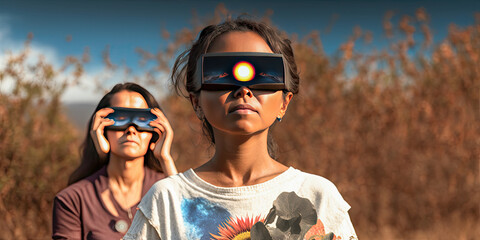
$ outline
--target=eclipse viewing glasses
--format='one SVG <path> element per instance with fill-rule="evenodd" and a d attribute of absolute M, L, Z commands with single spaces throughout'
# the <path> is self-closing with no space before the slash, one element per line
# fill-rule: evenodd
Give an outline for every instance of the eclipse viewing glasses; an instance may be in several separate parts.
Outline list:
<path fill-rule="evenodd" d="M 150 108 L 129 108 L 115 107 L 111 107 L 115 112 L 108 114 L 105 118 L 109 119 L 114 120 L 114 124 L 106 127 L 107 130 L 126 130 L 129 126 L 133 126 L 139 131 L 145 131 L 154 132 L 154 127 L 150 126 L 149 123 L 157 119 L 156 115 L 152 113 Z"/>
<path fill-rule="evenodd" d="M 198 79 L 197 83 L 201 83 L 200 90 L 208 90 L 212 91 L 219 90 L 233 90 L 239 87 L 244 86 L 254 90 L 270 90 L 274 91 L 286 89 L 286 82 L 288 78 L 284 59 L 282 54 L 251 52 L 227 52 L 225 53 L 207 53 L 202 55 L 199 59 L 197 65 L 196 78 Z"/>

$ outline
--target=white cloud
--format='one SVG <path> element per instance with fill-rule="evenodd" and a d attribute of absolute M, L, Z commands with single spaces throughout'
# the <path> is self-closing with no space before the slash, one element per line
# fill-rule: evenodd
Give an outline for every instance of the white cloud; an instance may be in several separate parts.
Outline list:
<path fill-rule="evenodd" d="M 98 102 L 103 94 L 95 89 L 94 82 L 95 77 L 102 71 L 101 69 L 95 70 L 90 69 L 85 72 L 81 79 L 81 84 L 68 87 L 62 96 L 62 101 L 67 102 Z M 8 24 L 9 20 L 8 16 L 0 15 L 0 72 L 5 68 L 8 61 L 11 57 L 20 54 L 25 48 L 25 42 L 12 39 L 10 28 Z M 52 46 L 38 43 L 33 40 L 29 47 L 29 53 L 26 62 L 28 65 L 32 65 L 38 62 L 40 58 L 44 59 L 47 63 L 51 64 L 55 69 L 59 69 L 65 60 L 60 56 L 59 51 Z M 0 92 L 7 93 L 13 89 L 14 85 L 14 80 L 11 78 L 5 78 L 0 83 Z M 56 79 L 59 81 L 69 76 L 69 71 L 58 75 Z M 35 77 L 31 75 L 26 78 L 32 78 Z"/>
<path fill-rule="evenodd" d="M 145 80 L 145 77 L 137 74 L 143 74 L 136 72 L 134 76 L 125 76 L 125 72 L 121 69 L 113 71 L 105 71 L 104 66 L 86 65 L 84 69 L 84 73 L 78 85 L 69 86 L 63 94 L 61 100 L 66 103 L 79 102 L 90 102 L 97 103 L 104 94 L 103 89 L 98 89 L 97 81 L 100 81 L 102 86 L 108 90 L 115 84 L 120 82 L 131 81 L 136 77 Z M 25 40 L 14 40 L 11 35 L 11 29 L 8 16 L 0 15 L 0 71 L 5 68 L 7 61 L 13 55 L 17 55 L 25 49 Z M 29 54 L 26 60 L 27 64 L 34 65 L 42 58 L 45 62 L 53 65 L 54 69 L 59 69 L 62 65 L 64 61 L 64 57 L 60 53 L 60 51 L 53 46 L 39 43 L 33 39 L 29 46 Z M 146 88 L 159 100 L 166 96 L 168 91 L 168 87 L 166 83 L 168 78 L 168 74 L 156 72 L 154 77 L 158 82 L 153 86 L 142 84 Z M 4 79 L 0 84 L 0 91 L 5 93 L 11 91 L 15 84 L 13 79 Z M 60 81 L 71 76 L 71 72 L 68 71 L 59 75 L 55 78 Z M 31 75 L 26 77 L 33 80 L 34 76 Z"/>

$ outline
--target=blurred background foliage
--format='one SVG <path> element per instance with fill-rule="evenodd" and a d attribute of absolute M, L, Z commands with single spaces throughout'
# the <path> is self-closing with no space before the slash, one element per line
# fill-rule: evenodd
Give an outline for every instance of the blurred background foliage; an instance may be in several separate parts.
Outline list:
<path fill-rule="evenodd" d="M 429 24 L 428 12 L 419 8 L 415 16 L 405 16 L 397 22 L 391 22 L 392 13 L 386 13 L 383 25 L 388 46 L 381 50 L 372 45 L 372 33 L 359 28 L 354 29 L 350 39 L 338 39 L 344 43 L 334 56 L 328 56 L 323 52 L 320 32 L 313 32 L 304 38 L 284 35 L 294 40 L 294 48 L 301 75 L 301 93 L 295 97 L 283 121 L 276 126 L 273 132 L 279 148 L 280 162 L 327 178 L 334 182 L 351 207 L 350 214 L 359 239 L 444 239 L 448 236 L 460 239 L 480 239 L 480 233 L 480 58 L 480 14 L 475 15 L 476 24 L 461 28 L 451 24 L 447 38 L 433 44 Z M 66 88 L 82 82 L 83 66 L 89 60 L 88 51 L 81 57 L 67 57 L 62 67 L 54 66 L 43 59 L 28 60 L 30 36 L 22 53 L 8 53 L 9 61 L 0 71 L 0 81 L 15 80 L 12 92 L 0 92 L 0 220 L 0 239 L 49 238 L 51 230 L 51 209 L 54 195 L 66 186 L 68 176 L 79 163 L 79 147 L 86 129 L 77 130 L 65 114 L 65 108 L 59 100 Z M 117 66 L 109 60 L 108 48 L 104 51 L 105 71 L 125 71 L 125 81 L 136 81 L 148 88 L 164 88 L 165 82 L 157 77 L 168 75 L 173 59 L 192 42 L 203 26 L 229 18 L 231 13 L 220 4 L 211 16 L 205 18 L 194 15 L 191 28 L 172 33 L 163 30 L 162 35 L 170 43 L 167 48 L 153 54 L 138 48 L 140 64 L 156 63 L 141 76 L 131 76 L 127 66 Z M 200 165 L 213 154 L 188 101 L 166 90 L 164 96 L 157 96 L 176 132 L 172 152 L 180 171 Z M 101 76 L 95 83 L 103 91 L 109 89 L 101 83 Z M 369 46 L 372 51 L 358 51 L 361 46 Z M 270 23 L 268 11 L 262 20 Z M 209 149 L 199 153 L 198 149 Z"/>

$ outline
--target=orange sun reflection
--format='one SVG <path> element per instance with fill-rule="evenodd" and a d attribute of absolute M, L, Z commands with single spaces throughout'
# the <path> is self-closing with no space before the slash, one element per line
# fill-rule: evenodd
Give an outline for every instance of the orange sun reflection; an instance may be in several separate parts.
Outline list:
<path fill-rule="evenodd" d="M 253 79 L 255 74 L 255 70 L 252 64 L 249 63 L 245 61 L 241 61 L 236 64 L 235 65 L 233 68 L 233 74 L 235 78 L 239 81 L 243 81 L 244 82 L 249 81 Z"/>

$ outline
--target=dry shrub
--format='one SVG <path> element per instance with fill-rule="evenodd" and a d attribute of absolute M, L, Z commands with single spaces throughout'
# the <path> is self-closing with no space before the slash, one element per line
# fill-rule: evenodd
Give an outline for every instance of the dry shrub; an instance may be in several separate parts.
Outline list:
<path fill-rule="evenodd" d="M 355 35 L 343 46 L 337 58 L 329 58 L 308 42 L 319 42 L 319 40 L 295 44 L 296 56 L 301 69 L 302 93 L 295 99 L 279 129 L 275 133 L 282 152 L 281 161 L 307 171 L 324 176 L 336 183 L 346 200 L 352 205 L 351 216 L 360 238 L 417 239 L 442 238 L 455 229 L 456 237 L 463 239 L 480 238 L 480 192 L 479 163 L 480 125 L 479 100 L 480 82 L 480 23 L 462 29 L 452 26 L 448 37 L 440 45 L 428 48 L 430 37 L 423 22 L 418 23 L 422 26 L 425 41 L 421 45 L 413 41 L 415 27 L 408 22 L 409 17 L 403 17 L 398 26 L 405 34 L 394 39 L 390 48 L 380 52 L 358 53 L 353 47 L 360 42 Z"/>
<path fill-rule="evenodd" d="M 0 92 L 0 220 L 0 239 L 21 239 L 48 238 L 50 232 L 53 197 L 61 188 L 65 187 L 68 176 L 78 161 L 78 148 L 77 133 L 64 114 L 59 98 L 66 87 L 70 84 L 74 84 L 82 74 L 82 62 L 72 57 L 67 58 L 64 65 L 57 69 L 41 57 L 33 60 L 29 52 L 29 40 L 21 53 L 8 53 L 9 59 L 3 69 L 0 69 L 0 84 L 10 82 L 14 89 L 10 92 Z"/>

